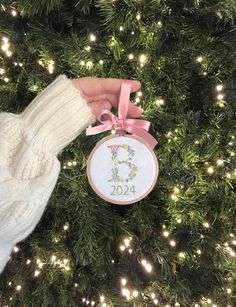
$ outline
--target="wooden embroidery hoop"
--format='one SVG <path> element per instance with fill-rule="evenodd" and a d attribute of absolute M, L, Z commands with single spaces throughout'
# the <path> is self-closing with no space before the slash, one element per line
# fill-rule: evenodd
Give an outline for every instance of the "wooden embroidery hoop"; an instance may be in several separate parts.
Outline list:
<path fill-rule="evenodd" d="M 118 134 L 114 135 L 108 136 L 99 141 L 93 149 L 89 156 L 87 163 L 87 174 L 88 180 L 92 188 L 95 192 L 97 194 L 103 199 L 110 203 L 116 204 L 119 205 L 128 205 L 137 202 L 147 196 L 153 189 L 156 183 L 158 175 L 159 170 L 158 161 L 153 151 L 150 147 L 147 142 L 146 142 L 141 138 L 137 136 L 125 134 L 121 136 L 125 137 L 135 139 L 142 143 L 146 145 L 152 156 L 155 163 L 155 175 L 152 184 L 148 190 L 141 196 L 131 201 L 118 201 L 111 199 L 104 195 L 99 192 L 94 184 L 90 174 L 90 165 L 93 155 L 99 146 L 105 142 L 109 139 L 121 137 Z"/>

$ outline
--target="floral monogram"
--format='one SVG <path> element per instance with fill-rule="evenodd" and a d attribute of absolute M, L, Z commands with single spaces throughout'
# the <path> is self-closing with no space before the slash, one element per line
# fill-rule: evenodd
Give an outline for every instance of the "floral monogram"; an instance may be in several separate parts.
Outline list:
<path fill-rule="evenodd" d="M 113 166 L 111 170 L 112 172 L 112 178 L 107 181 L 110 182 L 117 182 L 122 183 L 131 181 L 137 174 L 137 166 L 133 163 L 131 161 L 135 155 L 135 151 L 132 149 L 130 145 L 126 144 L 121 144 L 123 145 L 110 145 L 107 147 L 111 149 L 112 166 Z M 119 171 L 118 166 L 121 164 L 125 164 L 129 167 L 130 171 L 128 177 L 129 178 L 124 179 L 119 176 Z M 118 152 L 119 148 L 122 148 L 128 152 L 128 159 L 126 160 L 118 160 Z"/>

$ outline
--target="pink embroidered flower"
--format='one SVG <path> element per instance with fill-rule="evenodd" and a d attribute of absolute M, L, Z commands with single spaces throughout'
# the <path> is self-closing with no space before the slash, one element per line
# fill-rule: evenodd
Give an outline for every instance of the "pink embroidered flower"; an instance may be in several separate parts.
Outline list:
<path fill-rule="evenodd" d="M 113 152 L 117 152 L 119 147 L 119 145 L 112 145 L 111 148 L 112 153 Z"/>

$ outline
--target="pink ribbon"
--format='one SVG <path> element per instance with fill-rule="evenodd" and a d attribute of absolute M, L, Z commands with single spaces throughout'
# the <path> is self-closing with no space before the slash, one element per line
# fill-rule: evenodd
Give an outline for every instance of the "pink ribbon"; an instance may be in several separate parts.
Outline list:
<path fill-rule="evenodd" d="M 97 126 L 86 129 L 86 135 L 92 135 L 107 131 L 112 129 L 116 130 L 117 134 L 124 135 L 124 130 L 130 133 L 138 136 L 145 140 L 152 149 L 156 146 L 157 142 L 155 138 L 151 134 L 147 133 L 150 127 L 150 122 L 145 120 L 135 119 L 128 119 L 126 118 L 128 110 L 129 100 L 131 88 L 130 82 L 123 80 L 121 86 L 121 90 L 119 99 L 118 112 L 118 117 L 116 116 L 108 110 L 104 110 L 99 114 L 98 121 L 102 124 Z"/>

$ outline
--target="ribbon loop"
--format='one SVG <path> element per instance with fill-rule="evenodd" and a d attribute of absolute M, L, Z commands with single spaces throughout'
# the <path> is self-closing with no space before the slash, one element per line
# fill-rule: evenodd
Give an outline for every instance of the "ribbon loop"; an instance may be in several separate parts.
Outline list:
<path fill-rule="evenodd" d="M 88 129 L 86 129 L 86 135 L 92 135 L 107 131 L 115 128 L 117 134 L 121 135 L 126 131 L 130 133 L 138 136 L 144 139 L 152 149 L 156 146 L 157 142 L 155 138 L 151 134 L 147 133 L 150 127 L 150 122 L 145 120 L 135 119 L 128 119 L 126 118 L 128 110 L 130 93 L 131 91 L 131 85 L 129 81 L 123 80 L 121 85 L 121 89 L 120 93 L 118 111 L 118 117 L 116 116 L 108 110 L 103 110 L 98 117 L 98 121 L 102 124 Z"/>

